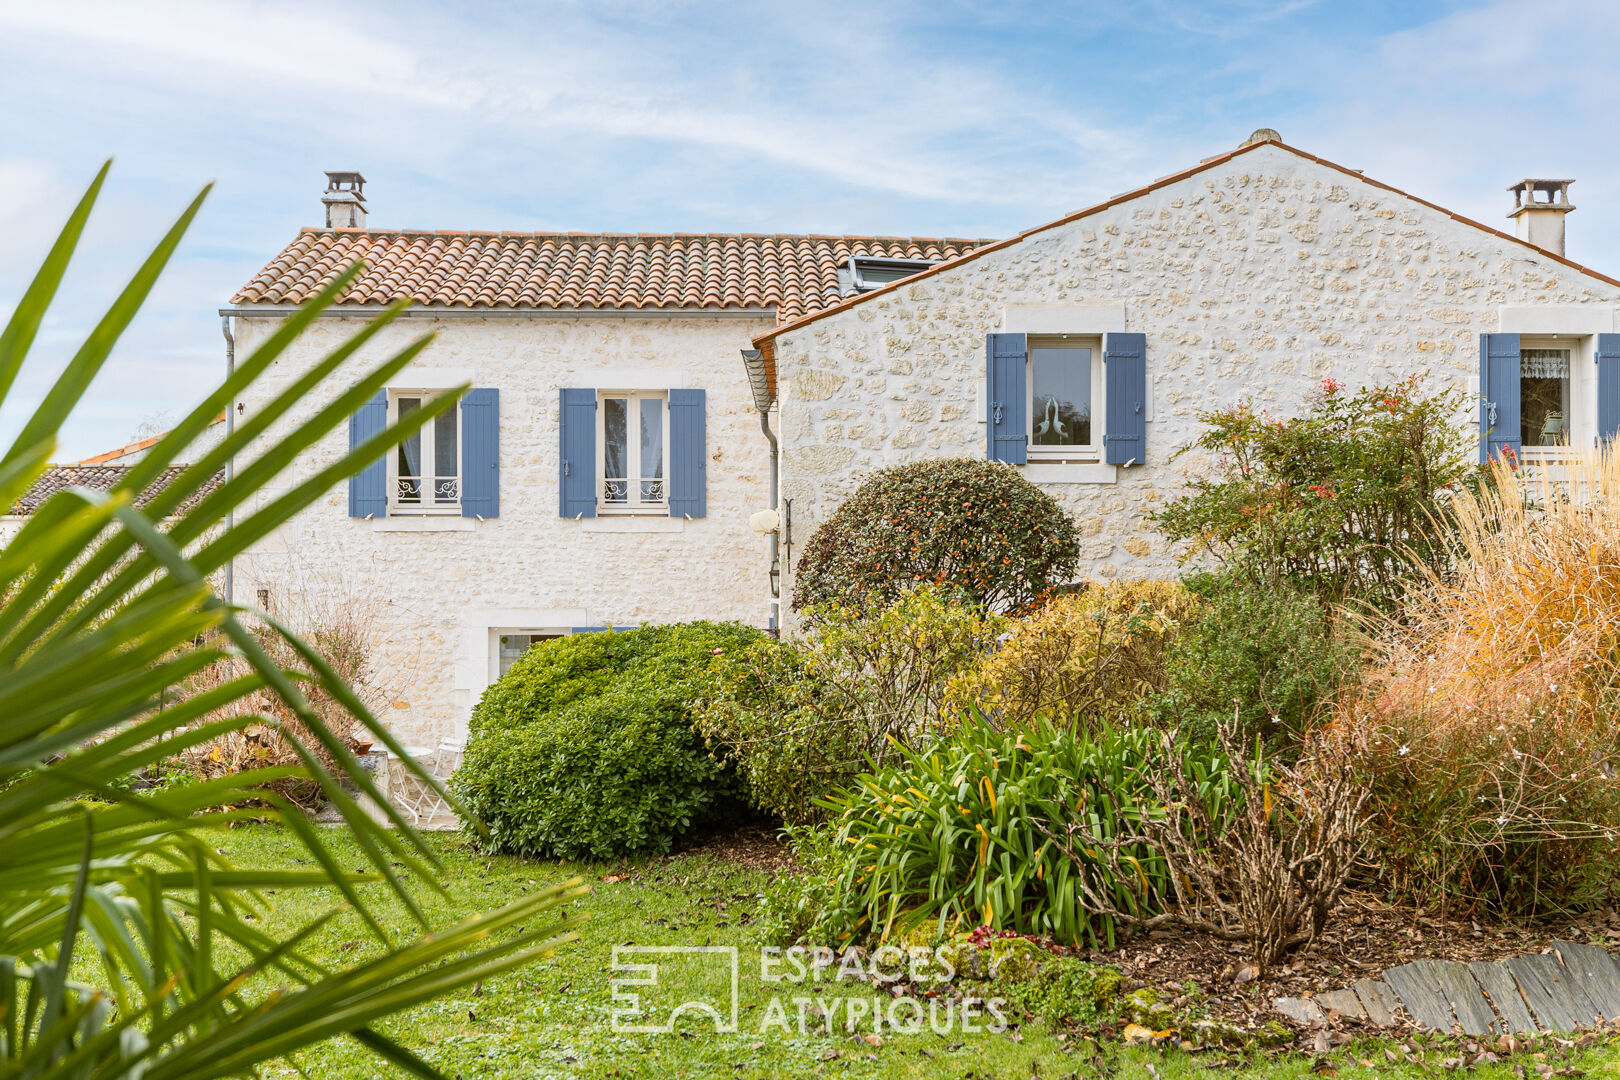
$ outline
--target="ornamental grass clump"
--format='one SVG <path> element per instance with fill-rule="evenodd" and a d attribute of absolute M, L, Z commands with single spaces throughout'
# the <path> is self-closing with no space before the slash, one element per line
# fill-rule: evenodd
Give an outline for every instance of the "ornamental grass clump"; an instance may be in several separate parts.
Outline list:
<path fill-rule="evenodd" d="M 1077 525 L 1055 500 L 1009 465 L 973 459 L 933 459 L 889 467 L 875 472 L 813 533 L 795 570 L 793 610 L 834 602 L 848 606 L 881 609 L 908 588 L 929 585 L 955 589 L 973 603 L 1001 613 L 1026 610 L 1075 576 L 1079 552 Z"/>
<path fill-rule="evenodd" d="M 1594 906 L 1613 898 L 1620 862 L 1614 853 L 1620 826 L 1620 458 L 1611 451 L 1570 463 L 1565 484 L 1550 483 L 1548 472 L 1494 467 L 1494 485 L 1455 501 L 1457 568 L 1444 578 L 1434 573 L 1382 632 L 1382 667 L 1344 707 L 1345 720 L 1362 728 L 1377 765 L 1376 835 L 1388 884 L 1400 896 L 1423 902 L 1447 901 L 1518 913 L 1541 913 Z"/>
<path fill-rule="evenodd" d="M 1057 727 L 1044 721 L 1023 730 L 999 731 L 980 721 L 971 721 L 929 750 L 906 750 L 893 766 L 859 776 L 851 789 L 828 802 L 835 815 L 830 824 L 841 859 L 832 902 L 810 934 L 833 944 L 890 938 L 930 923 L 942 936 L 982 926 L 1050 937 L 1065 945 L 1114 946 L 1116 922 L 1094 899 L 1106 895 L 1114 909 L 1149 916 L 1175 895 L 1164 860 L 1144 845 L 1120 853 L 1112 865 L 1101 855 L 1071 859 L 1056 839 L 1078 821 L 1098 837 L 1134 832 L 1142 815 L 1162 815 L 1149 778 L 1167 767 L 1167 753 L 1184 756 L 1183 768 L 1218 816 L 1232 799 L 1223 756 L 1169 745 L 1156 729 L 1111 727 L 1092 732 Z"/>

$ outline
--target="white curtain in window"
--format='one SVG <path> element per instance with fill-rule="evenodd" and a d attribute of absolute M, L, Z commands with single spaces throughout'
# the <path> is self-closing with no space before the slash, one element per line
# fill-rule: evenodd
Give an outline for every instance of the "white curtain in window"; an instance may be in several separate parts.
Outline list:
<path fill-rule="evenodd" d="M 1522 378 L 1566 379 L 1570 378 L 1570 363 L 1568 350 L 1544 349 L 1526 349 L 1521 352 L 1520 373 Z"/>

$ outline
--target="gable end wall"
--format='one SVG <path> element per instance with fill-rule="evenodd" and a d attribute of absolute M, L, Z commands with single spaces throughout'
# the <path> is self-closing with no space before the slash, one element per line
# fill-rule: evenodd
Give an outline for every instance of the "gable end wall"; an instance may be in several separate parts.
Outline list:
<path fill-rule="evenodd" d="M 782 437 L 782 495 L 791 500 L 796 546 L 875 468 L 931 456 L 984 457 L 983 391 L 985 334 L 1002 330 L 1055 329 L 1054 310 L 1072 309 L 1075 334 L 1124 329 L 1146 333 L 1150 396 L 1147 465 L 1119 470 L 1114 483 L 1043 483 L 1078 520 L 1083 537 L 1082 573 L 1093 578 L 1174 576 L 1180 554 L 1152 529 L 1146 516 L 1191 477 L 1208 473 L 1215 464 L 1200 453 L 1171 458 L 1200 432 L 1197 413 L 1246 399 L 1281 416 L 1298 413 L 1321 380 L 1331 376 L 1355 386 L 1389 381 L 1427 370 L 1435 383 L 1477 392 L 1477 334 L 1497 330 L 1507 307 L 1520 322 L 1546 307 L 1548 332 L 1588 323 L 1613 330 L 1620 289 L 1417 202 L 1275 147 L 1264 147 L 1221 165 L 777 336 Z"/>

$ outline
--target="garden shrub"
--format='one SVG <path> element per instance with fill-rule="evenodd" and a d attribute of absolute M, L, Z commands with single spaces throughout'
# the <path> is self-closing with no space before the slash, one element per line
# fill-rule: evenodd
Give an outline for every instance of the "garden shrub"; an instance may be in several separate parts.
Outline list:
<path fill-rule="evenodd" d="M 497 850 L 541 857 L 594 858 L 670 850 L 683 835 L 736 807 L 744 789 L 733 771 L 717 761 L 693 727 L 688 705 L 704 684 L 714 657 L 756 645 L 764 634 L 738 624 L 692 623 L 564 637 L 530 649 L 503 678 L 488 689 L 474 710 L 463 763 L 452 779 L 452 789 L 489 830 L 489 844 Z"/>
<path fill-rule="evenodd" d="M 1246 742 L 1258 734 L 1273 744 L 1297 741 L 1321 706 L 1356 676 L 1359 661 L 1349 636 L 1338 631 L 1331 616 L 1313 595 L 1281 581 L 1266 588 L 1245 577 L 1229 573 L 1189 577 L 1187 587 L 1201 599 L 1197 617 L 1177 635 L 1164 660 L 1164 689 L 1151 701 L 1151 710 L 1164 726 L 1179 728 L 1195 741 L 1212 742 L 1218 725 L 1235 723 Z"/>
<path fill-rule="evenodd" d="M 1009 465 L 973 459 L 931 459 L 881 469 L 872 475 L 812 534 L 795 572 L 793 608 L 799 610 L 833 602 L 870 609 L 885 606 L 907 587 L 938 585 L 957 588 L 975 603 L 997 611 L 1021 611 L 1075 576 L 1079 547 L 1076 525 L 1056 501 Z"/>
<path fill-rule="evenodd" d="M 1164 812 L 1140 815 L 1100 833 L 1084 820 L 1073 824 L 1057 842 L 1079 871 L 1088 871 L 1100 858 L 1109 878 L 1131 881 L 1144 848 L 1160 858 L 1174 899 L 1156 913 L 1144 912 L 1141 904 L 1121 905 L 1114 893 L 1087 892 L 1093 911 L 1144 930 L 1170 922 L 1229 941 L 1243 941 L 1262 975 L 1290 951 L 1317 939 L 1364 851 L 1369 790 L 1362 745 L 1336 731 L 1318 732 L 1293 764 L 1265 756 L 1257 739 L 1254 753 L 1234 739 L 1234 727 L 1226 723 L 1216 734 L 1229 785 L 1212 789 L 1204 776 L 1187 768 L 1183 755 L 1166 753 L 1167 766 L 1148 774 L 1153 803 Z"/>
<path fill-rule="evenodd" d="M 1134 707 L 1145 696 L 1164 689 L 1168 645 L 1198 610 L 1197 598 L 1177 583 L 1160 581 L 1116 582 L 1089 585 L 1080 592 L 1058 596 L 1027 618 L 1014 624 L 1007 641 L 952 685 L 952 697 L 964 706 L 977 705 L 1000 723 L 1019 727 L 1041 714 L 1058 724 L 1115 716 Z"/>
<path fill-rule="evenodd" d="M 1329 601 L 1362 600 L 1386 607 L 1398 599 L 1415 566 L 1442 568 L 1451 557 L 1443 526 L 1448 499 L 1477 475 L 1474 438 L 1456 418 L 1469 403 L 1458 389 L 1426 394 L 1421 375 L 1391 385 L 1350 391 L 1333 379 L 1323 380 L 1305 416 L 1278 419 L 1245 403 L 1199 415 L 1207 430 L 1184 450 L 1216 455 L 1223 467 L 1217 478 L 1193 478 L 1190 492 L 1167 503 L 1154 519 L 1167 538 L 1190 543 L 1191 553 L 1265 583 L 1295 582 Z"/>
<path fill-rule="evenodd" d="M 935 738 L 952 717 L 948 689 L 953 679 L 983 657 L 1006 627 L 1004 618 L 955 603 L 936 587 L 902 590 L 891 604 L 876 613 L 831 602 L 817 610 L 808 635 L 789 643 L 766 639 L 716 660 L 713 678 L 695 709 L 698 728 L 742 770 L 756 805 L 791 822 L 810 822 L 825 813 L 816 801 L 838 789 L 871 764 L 883 765 L 899 745 L 914 745 Z"/>
<path fill-rule="evenodd" d="M 192 727 L 213 726 L 221 716 L 249 717 L 254 719 L 186 750 L 177 760 L 164 766 L 164 772 L 189 774 L 204 780 L 262 768 L 288 768 L 292 774 L 270 781 L 265 787 L 311 811 L 319 809 L 327 801 L 319 785 L 303 771 L 303 753 L 313 753 L 325 769 L 338 771 L 340 763 L 320 741 L 312 737 L 294 709 L 268 687 L 242 696 L 193 723 Z M 375 711 L 389 696 L 373 658 L 377 640 L 376 605 L 342 583 L 312 582 L 306 588 L 287 588 L 268 613 L 299 636 L 330 668 L 361 704 Z M 305 699 L 324 727 L 355 751 L 372 740 L 344 703 L 313 678 L 304 684 Z M 253 664 L 232 651 L 188 677 L 176 691 L 183 699 L 214 692 L 252 672 Z M 258 646 L 279 665 L 289 670 L 308 672 L 310 666 L 282 634 L 261 623 L 254 632 Z M 224 644 L 219 638 L 203 642 L 208 647 Z"/>
<path fill-rule="evenodd" d="M 1451 574 L 1433 577 L 1384 628 L 1379 669 L 1343 712 L 1371 746 L 1376 771 L 1374 836 L 1385 883 L 1396 896 L 1416 902 L 1482 906 L 1506 913 L 1537 914 L 1598 906 L 1613 899 L 1620 874 L 1620 769 L 1620 459 L 1610 452 L 1568 466 L 1571 488 L 1562 489 L 1500 465 L 1483 491 L 1457 499 L 1459 563 Z"/>
<path fill-rule="evenodd" d="M 947 935 L 979 925 L 1050 937 L 1063 944 L 1114 945 L 1114 923 L 1085 898 L 1087 890 L 1113 897 L 1118 905 L 1155 911 L 1170 893 L 1163 862 L 1145 848 L 1125 853 L 1137 859 L 1130 881 L 1106 875 L 1103 860 L 1072 864 L 1053 837 L 1080 820 L 1100 836 L 1121 832 L 1142 814 L 1155 814 L 1148 777 L 1166 765 L 1162 734 L 1150 728 L 1104 728 L 1094 732 L 1057 727 L 1045 721 L 1022 731 L 997 730 L 975 718 L 928 750 L 904 749 L 892 766 L 859 776 L 851 789 L 828 801 L 836 814 L 828 824 L 840 858 L 830 905 L 809 922 L 812 943 L 839 944 L 903 934 L 931 920 L 937 933 Z M 1222 757 L 1176 749 L 1187 756 L 1187 768 L 1208 786 L 1211 805 L 1224 806 L 1230 785 Z"/>

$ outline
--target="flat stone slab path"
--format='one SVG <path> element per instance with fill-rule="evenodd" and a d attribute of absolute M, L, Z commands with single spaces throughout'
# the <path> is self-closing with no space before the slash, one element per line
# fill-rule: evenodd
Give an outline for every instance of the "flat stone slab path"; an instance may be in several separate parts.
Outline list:
<path fill-rule="evenodd" d="M 1349 988 L 1309 997 L 1277 998 L 1276 1010 L 1304 1024 L 1331 1019 L 1335 1014 L 1365 1020 L 1379 1026 L 1393 1026 L 1399 1008 L 1421 1027 L 1474 1035 L 1577 1030 L 1620 1018 L 1620 962 L 1600 947 L 1556 940 L 1549 952 L 1493 962 L 1416 961 L 1386 970 L 1381 980 L 1364 979 Z"/>

